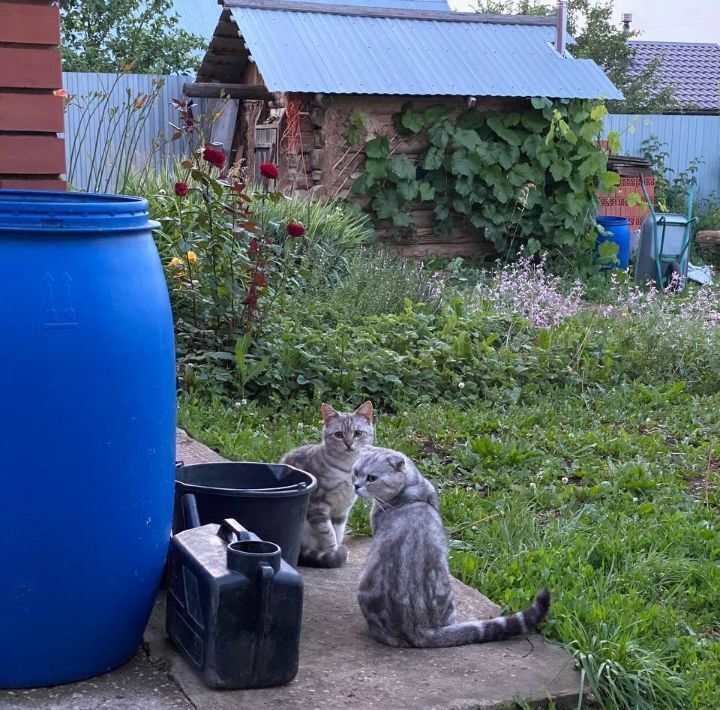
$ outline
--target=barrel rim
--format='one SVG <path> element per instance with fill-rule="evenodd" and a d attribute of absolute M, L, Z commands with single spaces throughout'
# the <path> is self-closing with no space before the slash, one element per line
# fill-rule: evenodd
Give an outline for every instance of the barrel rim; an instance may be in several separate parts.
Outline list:
<path fill-rule="evenodd" d="M 315 490 L 318 484 L 315 475 L 286 463 L 275 463 L 251 461 L 232 461 L 214 462 L 210 461 L 191 464 L 183 464 L 182 468 L 191 469 L 195 467 L 212 465 L 217 466 L 257 465 L 272 466 L 281 466 L 296 471 L 310 478 L 310 482 L 306 487 L 293 490 L 281 489 L 281 487 L 273 488 L 225 488 L 201 485 L 196 483 L 188 483 L 178 479 L 176 473 L 175 486 L 184 493 L 197 493 L 203 495 L 217 495 L 231 497 L 281 497 L 288 498 L 307 495 Z"/>

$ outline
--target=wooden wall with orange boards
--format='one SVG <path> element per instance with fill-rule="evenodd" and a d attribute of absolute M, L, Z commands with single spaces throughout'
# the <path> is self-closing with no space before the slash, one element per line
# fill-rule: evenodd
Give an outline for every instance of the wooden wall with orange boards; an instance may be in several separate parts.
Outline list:
<path fill-rule="evenodd" d="M 60 21 L 59 8 L 48 0 L 0 0 L 0 188 L 66 190 L 66 183 L 61 177 L 66 170 L 64 143 L 59 134 L 64 132 L 61 57 L 58 47 L 60 40 Z"/>

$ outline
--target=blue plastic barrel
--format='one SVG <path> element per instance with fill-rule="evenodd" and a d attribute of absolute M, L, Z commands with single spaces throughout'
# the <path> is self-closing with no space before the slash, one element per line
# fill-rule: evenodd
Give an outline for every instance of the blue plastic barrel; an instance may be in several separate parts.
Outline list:
<path fill-rule="evenodd" d="M 602 227 L 608 232 L 610 232 L 610 236 L 598 234 L 596 241 L 598 245 L 603 242 L 608 241 L 615 242 L 618 246 L 618 252 L 617 256 L 619 263 L 615 264 L 613 268 L 627 269 L 629 264 L 630 244 L 630 224 L 627 218 L 612 216 L 597 216 L 595 219 L 596 223 Z"/>
<path fill-rule="evenodd" d="M 169 542 L 173 501 L 176 405 L 173 326 L 168 294 L 144 199 L 117 196 L 0 190 L 0 527 L 0 687 L 28 687 L 66 683 L 106 672 L 128 660 L 136 651 L 153 604 Z"/>

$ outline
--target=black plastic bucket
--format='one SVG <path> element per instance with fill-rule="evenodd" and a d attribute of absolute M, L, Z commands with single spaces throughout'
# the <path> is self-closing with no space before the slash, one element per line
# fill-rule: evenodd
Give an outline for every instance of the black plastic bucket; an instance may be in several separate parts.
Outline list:
<path fill-rule="evenodd" d="M 280 546 L 283 559 L 293 566 L 297 565 L 300 549 L 302 527 L 305 520 L 310 496 L 317 485 L 316 479 L 309 473 L 285 464 L 273 464 L 242 462 L 223 462 L 186 465 L 178 463 L 176 467 L 175 500 L 173 522 L 173 533 L 212 523 L 220 524 L 224 519 L 233 518 L 260 538 Z"/>

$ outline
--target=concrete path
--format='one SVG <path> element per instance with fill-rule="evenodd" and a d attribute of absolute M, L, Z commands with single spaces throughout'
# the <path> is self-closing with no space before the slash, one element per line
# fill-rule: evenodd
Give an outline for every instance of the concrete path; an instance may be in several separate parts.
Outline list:
<path fill-rule="evenodd" d="M 191 710 L 273 710 L 281 708 L 291 710 L 481 710 L 509 707 L 518 699 L 543 707 L 551 697 L 561 707 L 577 707 L 580 678 L 568 653 L 536 634 L 506 642 L 436 650 L 392 649 L 371 641 L 355 599 L 357 580 L 371 542 L 366 538 L 350 539 L 350 563 L 341 570 L 301 569 L 305 580 L 305 602 L 299 675 L 289 686 L 253 691 L 214 691 L 207 689 L 171 646 L 164 633 L 164 595 L 160 595 L 146 632 L 144 646 L 134 660 L 110 674 L 78 684 L 30 691 L 0 691 L 0 708 L 58 710 Z M 486 618 L 497 613 L 498 607 L 473 589 L 455 581 L 456 604 L 461 618 Z M 188 464 L 222 459 L 219 455 L 178 431 L 178 459 Z"/>

